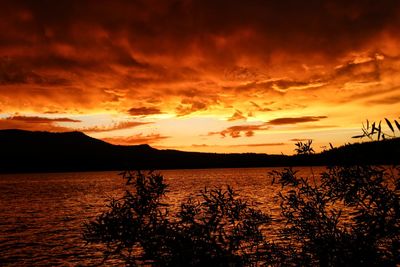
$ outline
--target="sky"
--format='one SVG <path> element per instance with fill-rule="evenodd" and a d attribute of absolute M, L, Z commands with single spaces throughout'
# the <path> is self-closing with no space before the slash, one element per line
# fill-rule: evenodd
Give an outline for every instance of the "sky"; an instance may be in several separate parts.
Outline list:
<path fill-rule="evenodd" d="M 115 144 L 132 145 L 145 143 L 160 149 L 230 153 L 235 152 L 278 153 L 292 154 L 296 141 L 312 139 L 316 152 L 331 144 L 337 146 L 356 141 L 350 137 L 361 133 L 361 123 L 367 120 L 397 119 L 400 115 L 400 1 L 394 0 L 317 0 L 300 1 L 292 0 L 179 0 L 75 1 L 71 0 L 11 1 L 0 0 L 0 129 L 19 129 L 56 132 L 81 131 L 90 136 Z"/>

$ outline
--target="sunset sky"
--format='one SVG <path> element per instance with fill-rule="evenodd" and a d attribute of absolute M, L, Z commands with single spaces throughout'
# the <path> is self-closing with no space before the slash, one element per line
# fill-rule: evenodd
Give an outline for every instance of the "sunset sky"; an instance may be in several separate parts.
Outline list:
<path fill-rule="evenodd" d="M 351 136 L 359 134 L 361 125 L 365 120 L 396 119 L 400 116 L 400 1 L 394 0 L 317 1 L 261 0 L 238 1 L 232 0 L 145 0 L 123 1 L 16 1 L 0 1 L 0 129 L 44 130 L 57 132 L 77 130 L 111 143 L 129 145 L 148 143 L 155 148 L 191 151 L 224 152 L 292 153 L 296 140 L 313 139 L 315 150 L 319 151 L 330 142 L 335 146 L 354 141 Z"/>

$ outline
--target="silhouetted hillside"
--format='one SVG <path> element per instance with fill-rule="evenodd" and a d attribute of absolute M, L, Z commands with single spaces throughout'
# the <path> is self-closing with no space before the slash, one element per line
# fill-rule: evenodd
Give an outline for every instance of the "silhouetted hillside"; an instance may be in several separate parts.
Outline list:
<path fill-rule="evenodd" d="M 400 139 L 395 139 L 383 141 L 349 145 L 311 156 L 291 156 L 248 153 L 240 154 L 225 154 L 190 152 L 185 152 L 173 150 L 157 150 L 147 145 L 127 146 L 117 146 L 90 137 L 80 132 L 53 133 L 47 132 L 35 132 L 19 130 L 0 130 L 0 143 L 1 147 L 0 160 L 0 172 L 43 172 L 113 170 L 136 169 L 159 169 L 249 167 L 284 166 L 346 164 L 362 163 L 375 164 L 390 164 L 399 162 L 400 154 Z"/>

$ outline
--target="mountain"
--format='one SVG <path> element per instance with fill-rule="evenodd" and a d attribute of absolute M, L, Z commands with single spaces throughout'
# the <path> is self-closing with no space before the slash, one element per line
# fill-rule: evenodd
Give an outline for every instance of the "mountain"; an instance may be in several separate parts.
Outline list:
<path fill-rule="evenodd" d="M 114 145 L 88 136 L 80 132 L 51 133 L 47 132 L 35 132 L 20 130 L 0 130 L 0 172 L 52 172 L 75 171 L 92 171 L 138 169 L 163 169 L 251 167 L 284 166 L 345 164 L 394 164 L 400 162 L 400 138 L 377 142 L 369 142 L 358 144 L 352 144 L 309 156 L 297 156 L 275 155 L 248 153 L 221 154 L 213 153 L 185 152 L 174 150 L 158 150 L 147 145 L 125 146 Z"/>

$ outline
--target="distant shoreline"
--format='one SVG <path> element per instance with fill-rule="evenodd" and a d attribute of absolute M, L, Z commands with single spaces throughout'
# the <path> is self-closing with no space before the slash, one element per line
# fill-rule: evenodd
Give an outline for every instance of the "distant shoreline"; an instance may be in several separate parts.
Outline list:
<path fill-rule="evenodd" d="M 378 141 L 350 144 L 315 154 L 307 155 L 276 155 L 249 153 L 237 154 L 224 154 L 197 152 L 186 152 L 174 150 L 158 150 L 147 145 L 127 146 L 117 146 L 90 137 L 80 132 L 55 133 L 45 132 L 35 132 L 19 130 L 0 130 L 0 142 L 1 146 L 0 161 L 0 173 L 46 173 L 112 171 L 135 170 L 207 169 L 228 168 L 255 168 L 270 167 L 307 166 L 352 165 L 391 165 L 400 163 L 400 138 Z"/>

